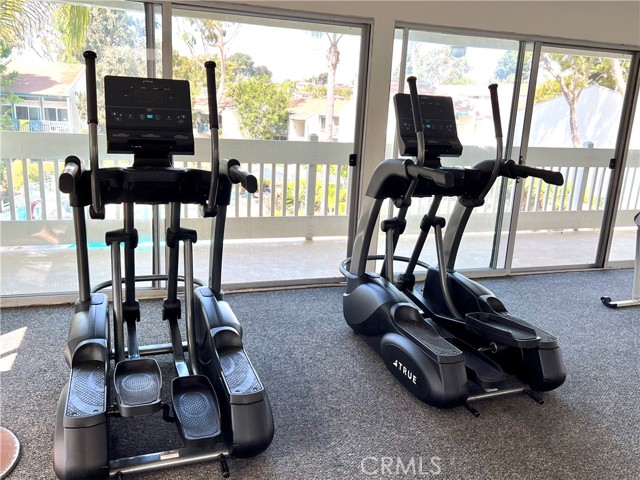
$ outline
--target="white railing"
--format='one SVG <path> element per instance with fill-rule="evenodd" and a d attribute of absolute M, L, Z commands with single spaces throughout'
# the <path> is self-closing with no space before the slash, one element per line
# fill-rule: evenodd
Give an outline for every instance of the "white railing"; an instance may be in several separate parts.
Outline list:
<path fill-rule="evenodd" d="M 5 126 L 4 128 L 12 131 L 29 132 L 61 133 L 70 133 L 70 126 L 69 122 L 65 121 L 35 120 L 25 120 L 13 119 L 12 123 L 9 127 Z"/>
<path fill-rule="evenodd" d="M 349 198 L 347 192 L 349 177 L 348 156 L 353 150 L 352 144 L 340 143 L 278 141 L 254 141 L 222 139 L 220 143 L 222 158 L 235 157 L 258 178 L 259 191 L 251 195 L 235 185 L 229 210 L 228 238 L 306 237 L 346 235 Z M 10 224 L 3 222 L 1 245 L 27 245 L 42 242 L 41 237 L 33 234 L 38 228 L 56 232 L 58 243 L 74 243 L 70 225 L 71 216 L 68 199 L 57 190 L 57 179 L 68 155 L 76 155 L 88 164 L 88 142 L 85 134 L 64 134 L 12 132 L 0 132 L 1 158 L 4 180 L 1 208 L 2 220 L 17 222 L 49 222 L 32 228 L 7 228 Z M 533 178 L 524 179 L 519 230 L 547 229 L 599 228 L 611 171 L 606 167 L 614 151 L 601 149 L 528 148 L 528 165 L 561 171 L 566 181 L 562 187 L 548 186 Z M 640 151 L 634 149 L 629 155 L 619 210 L 640 211 Z M 499 206 L 499 190 L 494 188 L 483 205 L 473 215 L 469 228 L 478 231 L 493 231 L 495 214 Z M 208 138 L 196 138 L 196 156 L 176 156 L 175 166 L 208 169 L 210 164 L 210 143 Z M 473 165 L 478 159 L 491 158 L 492 150 L 479 147 L 465 147 L 465 155 L 460 159 L 446 160 L 446 164 Z M 209 234 L 199 216 L 197 206 L 190 206 L 183 211 L 183 216 L 191 228 L 202 228 L 205 235 Z M 101 164 L 106 167 L 130 165 L 131 156 L 101 154 Z M 456 199 L 449 199 L 442 204 L 440 214 L 447 217 Z M 121 217 L 121 208 L 109 208 L 108 215 L 113 221 Z M 418 215 L 426 211 L 428 200 L 415 202 L 424 206 L 410 210 Z M 106 152 L 105 137 L 99 138 L 99 152 Z M 143 209 L 138 216 L 149 218 L 149 209 Z M 102 238 L 105 226 L 101 224 L 96 239 Z"/>

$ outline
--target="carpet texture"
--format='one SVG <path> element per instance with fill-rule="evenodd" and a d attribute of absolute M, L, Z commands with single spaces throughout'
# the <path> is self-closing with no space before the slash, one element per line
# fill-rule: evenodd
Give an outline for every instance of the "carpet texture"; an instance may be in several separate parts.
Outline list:
<path fill-rule="evenodd" d="M 392 377 L 379 357 L 343 322 L 341 288 L 321 288 L 228 295 L 228 300 L 244 327 L 246 349 L 269 393 L 277 432 L 269 450 L 252 459 L 229 459 L 231 479 L 350 479 L 423 478 L 466 479 L 633 479 L 640 470 L 640 405 L 638 398 L 640 308 L 610 310 L 601 305 L 600 296 L 626 299 L 631 292 L 632 270 L 614 270 L 522 276 L 481 281 L 503 301 L 510 312 L 559 336 L 568 374 L 566 383 L 557 390 L 543 394 L 545 405 L 539 405 L 524 394 L 476 403 L 482 416 L 475 418 L 463 408 L 439 410 L 419 402 Z M 69 372 L 62 355 L 72 311 L 71 305 L 41 308 L 4 309 L 1 313 L 2 352 L 1 393 L 1 424 L 15 433 L 22 445 L 22 457 L 10 480 L 54 479 L 52 447 L 57 399 Z M 112 456 L 128 456 L 181 446 L 176 426 L 162 422 L 161 414 L 130 419 L 113 419 Z M 142 301 L 141 343 L 167 342 L 166 326 L 160 318 L 161 301 Z M 204 463 L 126 478 L 182 480 L 220 478 L 218 464 Z M 166 377 L 171 375 L 172 364 L 169 355 L 157 356 Z"/>

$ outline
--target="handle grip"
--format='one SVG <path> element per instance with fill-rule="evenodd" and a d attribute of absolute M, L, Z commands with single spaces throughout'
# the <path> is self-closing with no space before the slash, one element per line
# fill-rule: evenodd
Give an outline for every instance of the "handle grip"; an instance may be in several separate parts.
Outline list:
<path fill-rule="evenodd" d="M 206 72 L 206 77 L 209 112 L 209 118 L 210 128 L 214 129 L 219 129 L 217 98 L 215 75 L 216 62 L 212 61 L 207 61 L 204 65 Z"/>
<path fill-rule="evenodd" d="M 411 76 L 407 78 L 407 82 L 409 87 L 409 92 L 413 116 L 414 126 L 416 132 L 423 132 L 422 119 L 420 108 L 419 99 L 416 82 L 417 82 L 416 76 Z"/>
<path fill-rule="evenodd" d="M 73 192 L 76 180 L 81 172 L 82 165 L 80 159 L 74 156 L 70 156 L 65 159 L 65 166 L 62 173 L 60 175 L 58 184 L 60 192 L 69 193 Z"/>
<path fill-rule="evenodd" d="M 564 182 L 563 175 L 559 172 L 541 169 L 524 165 L 518 165 L 512 159 L 504 164 L 506 171 L 506 175 L 510 178 L 526 178 L 530 176 L 541 179 L 547 183 L 558 186 L 562 186 Z"/>
<path fill-rule="evenodd" d="M 232 165 L 229 169 L 229 176 L 233 184 L 234 183 L 240 183 L 243 187 L 246 190 L 250 193 L 255 193 L 258 189 L 258 184 L 257 179 L 254 175 L 247 171 L 236 165 Z"/>
<path fill-rule="evenodd" d="M 488 86 L 490 93 L 491 104 L 494 126 L 495 134 L 496 138 L 503 138 L 500 114 L 498 98 L 497 92 L 498 86 L 497 84 L 492 84 Z"/>
<path fill-rule="evenodd" d="M 86 71 L 87 99 L 87 124 L 98 124 L 97 103 L 96 72 L 96 60 L 97 56 L 95 52 L 91 51 L 86 51 L 82 53 L 85 60 Z"/>
<path fill-rule="evenodd" d="M 449 172 L 444 171 L 427 167 L 419 166 L 411 163 L 407 165 L 407 174 L 414 179 L 419 177 L 431 180 L 438 185 L 446 188 L 450 188 L 454 186 L 454 176 Z"/>
<path fill-rule="evenodd" d="M 211 146 L 212 161 L 211 170 L 211 180 L 207 203 L 204 207 L 204 217 L 214 216 L 216 211 L 217 195 L 220 170 L 219 145 L 219 129 L 215 74 L 216 63 L 213 61 L 206 61 L 204 65 L 206 72 L 206 84 L 208 99 Z"/>

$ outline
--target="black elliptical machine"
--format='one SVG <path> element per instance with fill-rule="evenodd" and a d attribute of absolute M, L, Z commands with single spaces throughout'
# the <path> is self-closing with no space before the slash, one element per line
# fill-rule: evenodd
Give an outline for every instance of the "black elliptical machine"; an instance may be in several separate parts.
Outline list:
<path fill-rule="evenodd" d="M 90 170 L 86 170 L 78 157 L 68 157 L 58 183 L 61 191 L 69 194 L 76 236 L 79 290 L 64 356 L 71 370 L 58 402 L 54 444 L 54 470 L 59 479 L 100 479 L 205 461 L 219 460 L 224 478 L 229 476 L 226 456 L 247 457 L 258 455 L 268 447 L 274 435 L 273 417 L 267 394 L 243 347 L 242 330 L 221 289 L 221 260 L 226 212 L 233 184 L 239 183 L 251 193 L 257 190 L 256 178 L 241 168 L 237 159 L 219 161 L 217 112 L 214 62 L 205 63 L 211 127 L 212 171 L 173 168 L 173 154 L 194 155 L 194 143 L 189 85 L 188 81 L 105 76 L 107 146 L 109 153 L 134 153 L 133 166 L 126 168 L 99 168 L 97 145 L 97 118 L 95 52 L 85 52 L 90 150 Z M 163 410 L 162 419 L 176 423 L 183 443 L 182 448 L 119 459 L 110 458 L 110 418 L 147 415 Z M 167 275 L 135 276 L 134 252 L 139 240 L 133 217 L 135 203 L 170 205 L 170 225 L 165 235 L 169 255 Z M 90 290 L 85 208 L 89 206 L 92 219 L 103 219 L 106 204 L 123 204 L 124 228 L 106 232 L 106 242 L 111 248 L 112 279 Z M 166 281 L 168 292 L 163 304 L 163 317 L 168 327 L 170 341 L 164 344 L 139 346 L 137 328 L 141 313 L 134 289 L 137 281 Z M 209 285 L 193 278 L 192 244 L 197 240 L 196 231 L 180 227 L 181 204 L 199 204 L 205 217 L 213 217 Z M 154 354 L 172 354 L 176 372 L 169 402 L 161 400 L 162 374 Z M 98 291 L 111 285 L 113 324 L 110 328 L 108 296 Z M 180 243 L 184 251 L 184 276 L 178 276 Z M 184 308 L 186 341 L 182 340 L 179 322 Z M 184 281 L 184 303 L 178 296 L 178 281 Z M 121 275 L 121 243 L 124 247 L 124 279 Z"/>
<path fill-rule="evenodd" d="M 475 415 L 480 415 L 469 403 L 475 400 L 525 392 L 541 404 L 542 400 L 535 392 L 555 389 L 564 382 L 566 373 L 557 338 L 509 313 L 500 300 L 484 287 L 455 271 L 454 266 L 462 236 L 473 209 L 481 205 L 499 175 L 511 178 L 533 176 L 555 185 L 563 185 L 561 173 L 519 165 L 511 160 L 502 160 L 502 137 L 496 85 L 489 86 L 497 141 L 497 159 L 480 162 L 472 168 L 441 167 L 440 156 L 461 156 L 462 146 L 457 137 L 453 102 L 450 97 L 422 95 L 418 96 L 415 77 L 408 77 L 410 94 L 397 94 L 394 98 L 397 121 L 397 135 L 401 155 L 416 157 L 416 162 L 409 159 L 387 159 L 377 167 L 368 186 L 351 257 L 342 262 L 341 269 L 346 278 L 346 292 L 343 297 L 344 316 L 349 326 L 358 333 L 379 353 L 394 376 L 419 399 L 431 405 L 443 408 L 464 405 Z M 394 255 L 398 240 L 405 228 L 407 211 L 413 197 L 432 196 L 429 212 L 422 218 L 419 236 L 410 258 Z M 381 228 L 386 236 L 385 255 L 368 255 L 382 204 L 390 198 L 397 208 L 397 216 L 381 221 Z M 438 265 L 430 265 L 418 260 L 430 229 L 434 232 Z M 459 197 L 443 234 L 445 219 L 436 215 L 443 196 Z M 367 261 L 384 260 L 380 274 L 367 271 Z M 393 275 L 394 261 L 407 263 L 406 271 L 397 276 Z M 426 269 L 425 281 L 416 281 L 414 270 L 418 265 Z"/>

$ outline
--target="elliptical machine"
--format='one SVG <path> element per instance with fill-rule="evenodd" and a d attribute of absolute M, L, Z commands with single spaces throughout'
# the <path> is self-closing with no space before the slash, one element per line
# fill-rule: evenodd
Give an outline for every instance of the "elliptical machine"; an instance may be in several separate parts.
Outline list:
<path fill-rule="evenodd" d="M 523 392 L 542 404 L 542 399 L 534 392 L 552 390 L 564 383 L 566 372 L 556 337 L 510 314 L 500 300 L 484 287 L 456 271 L 454 267 L 459 245 L 472 210 L 481 205 L 499 175 L 511 178 L 533 176 L 555 185 L 563 185 L 561 173 L 524 166 L 502 158 L 503 146 L 496 85 L 489 86 L 497 144 L 496 159 L 479 162 L 472 168 L 442 167 L 440 156 L 458 157 L 463 151 L 457 136 L 453 103 L 450 97 L 418 95 L 415 77 L 408 77 L 410 94 L 397 94 L 394 98 L 397 121 L 397 135 L 401 155 L 416 157 L 416 162 L 408 159 L 387 159 L 377 167 L 368 186 L 351 257 L 341 263 L 341 271 L 346 278 L 346 292 L 342 298 L 345 321 L 378 352 L 393 375 L 418 398 L 428 404 L 442 408 L 464 405 L 475 415 L 480 413 L 469 404 L 476 400 Z M 397 243 L 406 226 L 406 215 L 413 197 L 433 197 L 429 211 L 422 219 L 418 238 L 410 258 L 394 255 Z M 397 216 L 381 221 L 381 229 L 386 236 L 385 255 L 368 255 L 382 203 L 390 198 L 398 209 Z M 428 234 L 432 229 L 435 237 L 437 265 L 429 265 L 419 260 Z M 445 228 L 445 219 L 436 215 L 443 196 L 457 196 L 458 200 Z M 380 274 L 367 271 L 367 261 L 384 260 Z M 398 276 L 394 275 L 394 261 L 407 263 L 406 271 Z M 417 265 L 427 270 L 425 281 L 417 281 L 414 272 Z"/>
<path fill-rule="evenodd" d="M 243 347 L 242 330 L 221 289 L 221 261 L 226 213 L 233 184 L 239 183 L 251 193 L 257 190 L 257 178 L 242 169 L 236 159 L 220 161 L 218 151 L 218 123 L 214 62 L 205 62 L 211 131 L 212 171 L 173 168 L 173 154 L 194 155 L 194 143 L 189 85 L 188 81 L 105 76 L 107 147 L 109 153 L 134 153 L 133 166 L 125 168 L 99 168 L 97 141 L 97 118 L 95 52 L 85 52 L 90 153 L 90 169 L 86 171 L 80 158 L 69 156 L 59 180 L 60 191 L 70 194 L 77 250 L 79 293 L 64 355 L 71 371 L 58 401 L 54 443 L 54 469 L 59 479 L 99 479 L 205 461 L 219 460 L 224 478 L 229 476 L 226 456 L 247 457 L 258 455 L 268 447 L 274 435 L 273 417 L 266 391 Z M 175 422 L 183 442 L 182 448 L 119 459 L 110 457 L 110 418 L 146 415 L 163 410 L 163 420 Z M 167 275 L 135 276 L 134 255 L 139 236 L 134 226 L 134 204 L 170 204 L 170 217 L 165 239 L 169 254 Z M 124 228 L 105 233 L 111 252 L 112 280 L 90 288 L 85 206 L 89 206 L 92 219 L 104 219 L 106 204 L 124 204 Z M 135 293 L 136 281 L 166 281 L 167 289 L 162 316 L 169 328 L 169 343 L 139 346 L 137 327 L 141 313 Z M 209 284 L 193 279 L 192 245 L 197 241 L 197 232 L 180 226 L 181 204 L 200 204 L 204 216 L 213 218 Z M 171 401 L 161 399 L 162 374 L 154 355 L 172 353 L 176 374 L 171 383 Z M 111 285 L 113 324 L 109 326 L 109 301 L 107 295 L 98 291 Z M 184 277 L 178 277 L 180 243 L 184 251 Z M 184 308 L 186 341 L 182 340 L 179 322 Z M 184 303 L 178 296 L 178 281 L 184 281 Z M 121 243 L 124 247 L 124 279 L 121 275 Z"/>

